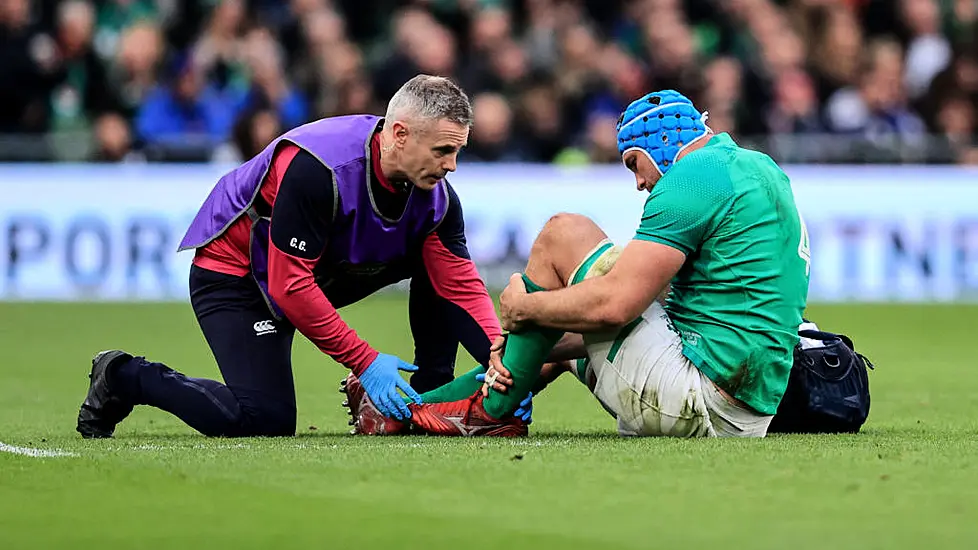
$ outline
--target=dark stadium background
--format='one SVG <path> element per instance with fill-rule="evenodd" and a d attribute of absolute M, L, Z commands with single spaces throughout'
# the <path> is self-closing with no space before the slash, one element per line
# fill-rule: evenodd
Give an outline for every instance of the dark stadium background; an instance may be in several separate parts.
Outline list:
<path fill-rule="evenodd" d="M 978 67 L 975 34 L 978 9 L 972 0 L 386 0 L 3 0 L 0 9 L 0 160 L 93 160 L 111 162 L 231 160 L 247 158 L 280 131 L 319 117 L 356 112 L 380 113 L 394 89 L 418 72 L 451 76 L 464 86 L 475 101 L 476 123 L 466 161 L 616 162 L 613 123 L 624 104 L 650 89 L 679 88 L 710 112 L 710 125 L 790 162 L 977 163 L 975 132 Z"/>

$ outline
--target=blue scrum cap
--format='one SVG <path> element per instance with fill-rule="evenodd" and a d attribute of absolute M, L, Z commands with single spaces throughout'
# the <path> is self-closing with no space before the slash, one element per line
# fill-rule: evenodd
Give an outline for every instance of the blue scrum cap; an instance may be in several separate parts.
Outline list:
<path fill-rule="evenodd" d="M 664 175 L 675 162 L 678 155 L 689 144 L 709 131 L 706 125 L 707 113 L 700 113 L 689 99 L 673 89 L 650 93 L 631 103 L 619 118 L 617 126 L 618 150 L 621 155 L 632 149 L 640 150 L 650 158 L 660 174 Z"/>

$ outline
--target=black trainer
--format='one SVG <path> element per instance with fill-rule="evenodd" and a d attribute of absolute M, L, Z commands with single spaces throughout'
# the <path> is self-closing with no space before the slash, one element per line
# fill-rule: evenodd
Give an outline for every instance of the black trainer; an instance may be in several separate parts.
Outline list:
<path fill-rule="evenodd" d="M 92 359 L 92 369 L 90 375 L 90 387 L 86 398 L 81 406 L 76 429 L 84 438 L 111 438 L 117 424 L 127 417 L 133 410 L 132 404 L 113 393 L 109 373 L 109 367 L 117 361 L 132 359 L 132 355 L 120 350 L 110 350 L 101 352 Z"/>

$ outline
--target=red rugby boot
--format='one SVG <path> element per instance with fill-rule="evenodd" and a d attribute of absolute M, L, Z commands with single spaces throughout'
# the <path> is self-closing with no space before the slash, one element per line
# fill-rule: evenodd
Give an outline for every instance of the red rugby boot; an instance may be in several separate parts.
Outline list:
<path fill-rule="evenodd" d="M 392 435 L 404 433 L 410 428 L 410 424 L 391 418 L 385 417 L 376 407 L 370 399 L 359 380 L 354 374 L 350 373 L 341 383 L 340 392 L 346 394 L 347 398 L 343 403 L 351 417 L 350 424 L 354 427 L 350 434 L 375 435 Z"/>
<path fill-rule="evenodd" d="M 511 417 L 502 420 L 493 418 L 484 410 L 482 391 L 477 391 L 475 395 L 460 401 L 430 404 L 408 404 L 412 414 L 411 422 L 417 432 L 433 435 L 451 436 L 516 437 L 528 435 L 528 425 L 519 418 Z"/>

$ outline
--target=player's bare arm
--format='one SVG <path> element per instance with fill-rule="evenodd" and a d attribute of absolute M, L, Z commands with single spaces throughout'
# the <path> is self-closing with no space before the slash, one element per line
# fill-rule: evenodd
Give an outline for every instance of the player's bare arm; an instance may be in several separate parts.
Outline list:
<path fill-rule="evenodd" d="M 556 290 L 528 294 L 520 276 L 514 275 L 500 297 L 500 314 L 504 330 L 517 330 L 528 323 L 578 333 L 597 332 L 623 326 L 646 310 L 666 287 L 685 261 L 685 254 L 675 248 L 655 242 L 632 240 L 624 249 L 617 263 L 606 275 L 590 279 L 576 285 Z"/>

